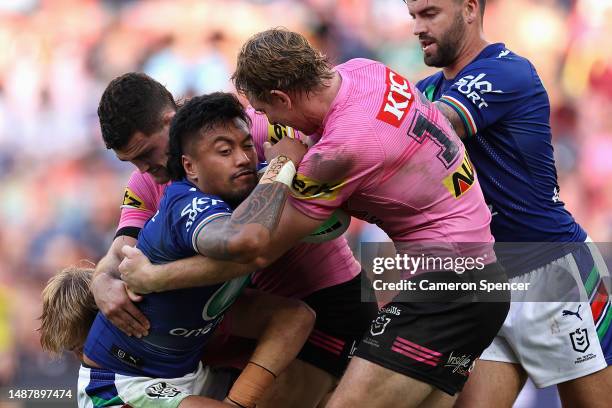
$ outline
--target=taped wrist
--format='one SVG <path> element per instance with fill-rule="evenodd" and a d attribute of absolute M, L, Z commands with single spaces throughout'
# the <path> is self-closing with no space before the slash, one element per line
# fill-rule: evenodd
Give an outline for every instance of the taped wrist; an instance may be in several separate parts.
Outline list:
<path fill-rule="evenodd" d="M 232 387 L 228 395 L 228 399 L 238 405 L 245 408 L 254 408 L 265 392 L 274 381 L 276 377 L 274 373 L 264 367 L 253 362 L 249 362 Z"/>
<path fill-rule="evenodd" d="M 266 184 L 276 182 L 280 182 L 290 187 L 296 172 L 295 164 L 286 156 L 280 155 L 271 160 L 259 182 L 261 184 Z"/>

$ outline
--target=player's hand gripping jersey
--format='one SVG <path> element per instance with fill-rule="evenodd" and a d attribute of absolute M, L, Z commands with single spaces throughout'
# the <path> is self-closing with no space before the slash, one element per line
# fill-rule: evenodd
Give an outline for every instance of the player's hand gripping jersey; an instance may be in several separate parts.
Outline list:
<path fill-rule="evenodd" d="M 144 296 L 138 307 L 151 323 L 149 335 L 141 339 L 130 337 L 110 323 L 102 313 L 98 313 L 90 331 L 85 347 L 85 354 L 105 368 L 120 374 L 144 375 L 152 377 L 179 377 L 196 370 L 204 347 L 223 318 L 223 313 L 234 301 L 248 282 L 248 276 L 221 284 L 149 294 Z M 156 214 L 145 224 L 138 237 L 138 248 L 155 264 L 166 263 L 198 254 L 195 242 L 198 234 L 206 224 L 217 218 L 231 216 L 232 209 L 218 197 L 202 193 L 190 182 L 184 180 L 167 186 Z"/>
<path fill-rule="evenodd" d="M 489 243 L 493 240 L 489 229 L 490 213 L 485 203 L 476 175 L 462 143 L 442 114 L 407 80 L 381 63 L 365 59 L 355 59 L 336 67 L 342 78 L 341 87 L 323 123 L 324 130 L 318 141 L 307 153 L 300 165 L 293 186 L 292 205 L 305 214 L 316 219 L 326 219 L 339 206 L 353 216 L 378 225 L 397 243 L 420 241 Z"/>

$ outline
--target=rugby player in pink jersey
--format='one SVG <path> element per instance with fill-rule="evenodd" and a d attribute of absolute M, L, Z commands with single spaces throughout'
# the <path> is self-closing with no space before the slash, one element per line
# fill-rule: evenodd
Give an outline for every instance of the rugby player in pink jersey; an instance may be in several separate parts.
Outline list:
<path fill-rule="evenodd" d="M 317 312 L 317 323 L 311 336 L 295 362 L 280 381 L 276 392 L 269 394 L 268 406 L 315 406 L 335 385 L 347 365 L 352 350 L 376 312 L 372 304 L 361 303 L 360 268 L 343 237 L 321 244 L 299 244 L 269 267 L 255 273 L 252 278 L 256 287 L 270 293 L 302 299 Z M 103 94 L 98 111 L 104 140 L 108 148 L 113 149 L 120 160 L 132 162 L 139 169 L 132 174 L 125 192 L 119 226 L 113 243 L 107 254 L 98 264 L 92 286 L 98 307 L 115 325 L 130 335 L 145 335 L 150 324 L 126 294 L 125 283 L 119 279 L 117 269 L 123 257 L 121 250 L 124 245 L 134 246 L 139 231 L 147 220 L 154 215 L 169 178 L 166 166 L 169 126 L 177 108 L 173 98 L 163 86 L 145 74 L 129 73 L 111 82 Z M 145 293 L 216 283 L 255 271 L 255 266 L 201 257 L 191 258 L 163 265 L 150 265 L 137 249 L 128 248 L 132 265 L 146 264 L 141 268 L 142 274 L 135 273 L 126 275 L 130 285 L 136 292 Z M 262 154 L 263 142 L 276 140 L 282 136 L 301 137 L 290 128 L 269 125 L 264 115 L 255 115 L 252 109 L 247 112 L 252 121 L 251 131 L 258 153 Z M 232 180 L 218 180 L 231 186 Z M 138 301 L 140 297 L 130 294 L 133 300 Z"/>
<path fill-rule="evenodd" d="M 260 247 L 255 260 L 260 265 L 268 264 L 305 236 L 340 207 L 352 215 L 378 225 L 390 236 L 399 252 L 408 251 L 409 246 L 419 244 L 425 248 L 434 243 L 450 248 L 455 256 L 486 255 L 485 268 L 464 273 L 474 279 L 485 278 L 507 283 L 504 272 L 495 262 L 489 225 L 491 217 L 473 169 L 463 145 L 443 115 L 406 79 L 381 63 L 364 59 L 356 59 L 332 68 L 322 54 L 313 48 L 302 35 L 282 29 L 273 29 L 254 35 L 241 49 L 233 79 L 238 91 L 244 94 L 255 109 L 266 114 L 270 123 L 283 124 L 310 135 L 315 143 L 302 160 L 292 184 L 292 194 L 268 245 Z M 429 302 L 404 302 L 402 293 L 382 309 L 361 343 L 328 406 L 335 407 L 369 407 L 450 406 L 464 385 L 476 359 L 492 341 L 507 314 L 509 293 L 500 292 L 499 302 L 449 302 L 447 293 L 429 295 Z M 274 146 L 266 145 L 266 158 L 281 156 L 297 142 L 285 138 Z M 437 274 L 445 279 L 457 279 L 457 274 L 445 270 L 416 275 L 416 279 Z M 243 205 L 268 199 L 254 191 Z"/>

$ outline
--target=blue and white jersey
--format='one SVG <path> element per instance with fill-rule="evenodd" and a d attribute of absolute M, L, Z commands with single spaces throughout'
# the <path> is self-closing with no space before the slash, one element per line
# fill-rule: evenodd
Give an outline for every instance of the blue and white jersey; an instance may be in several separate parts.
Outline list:
<path fill-rule="evenodd" d="M 166 378 L 179 377 L 195 370 L 205 345 L 222 320 L 224 311 L 231 305 L 248 282 L 248 276 L 221 284 L 149 294 L 140 302 L 136 304 L 151 323 L 149 335 L 141 339 L 127 336 L 106 319 L 102 313 L 98 313 L 87 339 L 84 351 L 87 356 L 105 368 L 121 374 Z M 231 216 L 232 209 L 219 197 L 203 193 L 187 180 L 169 184 L 159 204 L 159 210 L 144 226 L 138 238 L 138 248 L 155 264 L 163 264 L 198 254 L 196 244 L 197 236 L 206 225 L 217 218 Z"/>
<path fill-rule="evenodd" d="M 416 86 L 432 101 L 439 101 L 453 108 L 463 120 L 467 135 L 464 142 L 471 159 L 476 168 L 486 201 L 493 214 L 491 228 L 497 242 L 529 242 L 540 243 L 585 241 L 586 234 L 569 213 L 560 199 L 549 124 L 550 106 L 547 93 L 533 65 L 526 59 L 517 55 L 499 43 L 488 46 L 453 79 L 447 79 L 439 72 L 419 82 Z M 511 277 L 543 265 L 563 255 L 563 245 L 529 245 L 495 250 Z"/>

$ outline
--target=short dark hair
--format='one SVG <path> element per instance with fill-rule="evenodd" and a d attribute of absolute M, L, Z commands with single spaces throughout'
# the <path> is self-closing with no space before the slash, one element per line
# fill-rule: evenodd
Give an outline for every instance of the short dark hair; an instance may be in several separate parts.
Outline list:
<path fill-rule="evenodd" d="M 163 126 L 163 112 L 170 108 L 176 111 L 176 104 L 170 92 L 161 84 L 144 73 L 130 72 L 112 80 L 103 93 L 97 110 L 103 139 L 108 149 L 120 149 L 126 146 L 135 132 L 139 131 L 147 135 L 151 135 Z"/>
<path fill-rule="evenodd" d="M 186 174 L 182 164 L 182 157 L 185 151 L 189 150 L 193 142 L 198 140 L 198 136 L 203 132 L 209 130 L 218 125 L 227 125 L 237 118 L 242 120 L 250 127 L 251 122 L 238 98 L 232 93 L 217 92 L 194 97 L 180 107 L 172 120 L 169 135 L 169 153 L 167 166 L 170 177 L 174 181 L 182 179 Z"/>
<path fill-rule="evenodd" d="M 480 9 L 481 13 L 481 16 L 485 16 L 484 15 L 486 4 L 486 0 L 479 0 Z"/>
<path fill-rule="evenodd" d="M 309 92 L 320 86 L 333 77 L 330 63 L 324 55 L 313 47 L 303 35 L 282 28 L 275 28 L 253 35 L 242 47 L 238 56 L 236 70 L 231 77 L 237 90 L 265 102 L 270 102 L 270 90 L 280 90 L 286 92 Z"/>

